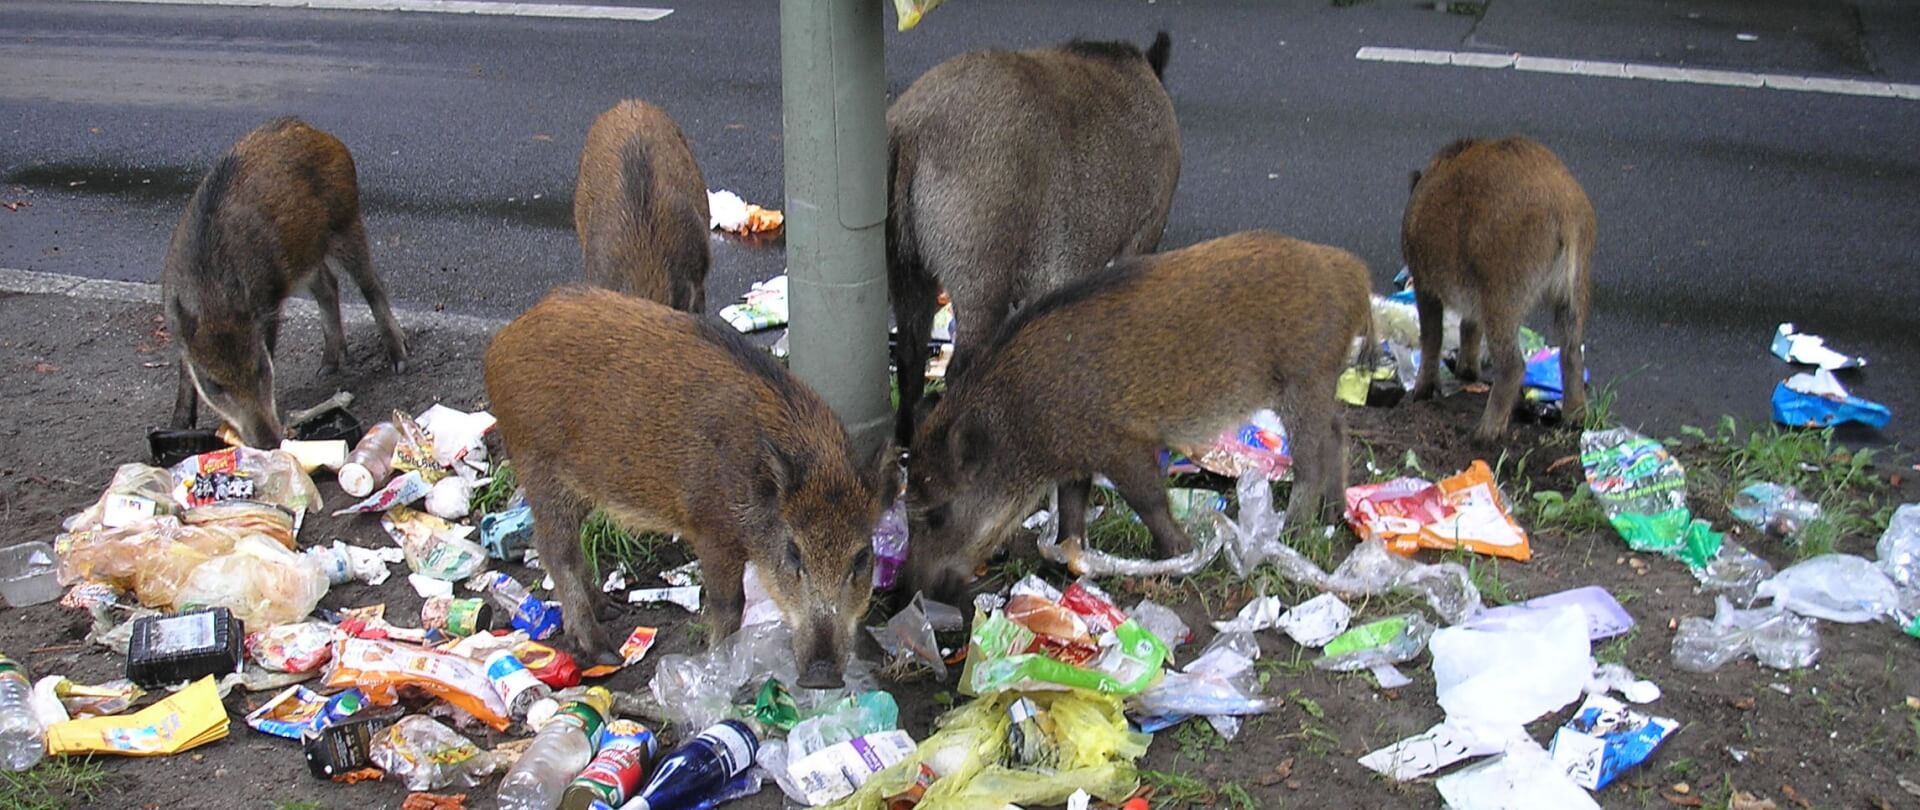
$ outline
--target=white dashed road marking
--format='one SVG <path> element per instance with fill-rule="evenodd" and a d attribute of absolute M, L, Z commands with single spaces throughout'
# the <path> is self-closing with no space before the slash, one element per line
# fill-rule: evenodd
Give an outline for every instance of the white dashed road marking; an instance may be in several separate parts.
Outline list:
<path fill-rule="evenodd" d="M 1920 100 L 1920 85 L 1862 80 L 1663 66 L 1606 61 L 1551 58 L 1512 54 L 1477 53 L 1367 46 L 1359 49 L 1354 58 L 1364 61 L 1497 69 L 1621 79 L 1632 79 L 1832 94 Z"/>
<path fill-rule="evenodd" d="M 285 8 L 325 10 L 388 11 L 580 19 L 593 19 L 647 22 L 658 20 L 672 13 L 673 9 L 633 7 L 506 2 L 485 2 L 477 0 L 86 0 L 90 2 L 103 2 Z"/>

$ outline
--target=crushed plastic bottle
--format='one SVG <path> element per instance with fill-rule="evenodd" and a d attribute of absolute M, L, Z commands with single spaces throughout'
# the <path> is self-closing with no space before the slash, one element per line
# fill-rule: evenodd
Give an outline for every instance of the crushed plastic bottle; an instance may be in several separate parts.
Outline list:
<path fill-rule="evenodd" d="M 1435 631 L 1435 626 L 1419 613 L 1407 613 L 1386 618 L 1350 629 L 1328 642 L 1323 649 L 1323 656 L 1312 663 L 1316 668 L 1331 671 L 1354 671 L 1407 661 L 1419 655 Z"/>
<path fill-rule="evenodd" d="M 1689 617 L 1682 619 L 1672 645 L 1673 666 L 1684 671 L 1703 673 L 1714 671 L 1726 663 L 1747 654 L 1753 654 L 1761 664 L 1776 669 L 1789 670 L 1810 666 L 1817 658 L 1820 648 L 1816 623 L 1813 619 L 1796 616 L 1777 605 L 1753 610 L 1736 609 L 1725 596 L 1716 597 L 1716 613 L 1713 618 Z"/>
<path fill-rule="evenodd" d="M 1905 589 L 1920 590 L 1920 503 L 1908 503 L 1897 508 L 1876 547 L 1876 554 L 1881 568 L 1895 584 Z"/>
<path fill-rule="evenodd" d="M 1862 623 L 1888 617 L 1900 603 L 1900 596 L 1894 584 L 1879 567 L 1861 557 L 1842 554 L 1824 554 L 1807 559 L 1788 568 L 1759 585 L 1756 594 L 1762 598 L 1772 598 L 1775 605 L 1800 615 L 1843 623 Z"/>
<path fill-rule="evenodd" d="M 1807 526 L 1820 518 L 1822 512 L 1819 504 L 1805 499 L 1796 488 L 1769 482 L 1757 482 L 1744 487 L 1735 496 L 1731 511 L 1735 517 L 1776 539 L 1796 544 Z"/>
<path fill-rule="evenodd" d="M 25 771 L 37 765 L 46 755 L 45 730 L 32 708 L 32 687 L 25 671 L 19 664 L 0 655 L 0 764 L 10 771 Z"/>
<path fill-rule="evenodd" d="M 533 640 L 544 640 L 558 630 L 562 623 L 560 606 L 542 601 L 510 576 L 499 572 L 482 572 L 480 589 L 485 589 L 498 608 L 510 616 L 513 627 L 526 631 Z"/>
<path fill-rule="evenodd" d="M 504 810 L 550 810 L 558 804 L 570 781 L 591 763 L 600 740 L 612 700 L 611 692 L 599 687 L 588 688 L 581 699 L 564 704 L 553 718 L 540 728 L 532 743 L 518 759 L 502 781 L 498 794 L 499 806 Z"/>

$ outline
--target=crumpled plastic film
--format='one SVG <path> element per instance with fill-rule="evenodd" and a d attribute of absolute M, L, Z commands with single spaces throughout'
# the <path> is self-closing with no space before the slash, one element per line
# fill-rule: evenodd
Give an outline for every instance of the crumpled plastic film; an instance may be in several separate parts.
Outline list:
<path fill-rule="evenodd" d="M 1711 672 L 1728 662 L 1752 653 L 1764 666 L 1786 670 L 1810 666 L 1821 652 L 1816 620 L 1796 616 L 1777 606 L 1751 610 L 1736 609 L 1725 596 L 1716 597 L 1716 613 L 1713 618 L 1687 617 L 1681 620 L 1672 645 L 1673 663 L 1676 669 L 1700 673 Z"/>
<path fill-rule="evenodd" d="M 1064 544 L 1059 540 L 1058 495 L 1057 490 L 1050 495 L 1048 516 L 1036 540 L 1037 550 L 1043 558 L 1066 566 L 1075 576 L 1169 576 L 1192 574 L 1209 564 L 1221 549 L 1220 535 L 1210 530 L 1209 521 L 1202 519 L 1193 521 L 1187 528 L 1195 547 L 1185 554 L 1164 560 L 1139 560 L 1120 557 L 1088 546 L 1084 539 L 1069 538 Z"/>

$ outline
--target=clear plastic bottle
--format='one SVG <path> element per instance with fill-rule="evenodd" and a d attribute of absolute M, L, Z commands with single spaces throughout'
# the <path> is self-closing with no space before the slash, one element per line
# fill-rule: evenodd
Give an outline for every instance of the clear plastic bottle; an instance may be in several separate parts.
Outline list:
<path fill-rule="evenodd" d="M 541 727 L 533 742 L 521 756 L 503 780 L 497 793 L 500 810 L 552 810 L 557 806 L 568 783 L 591 762 L 602 733 L 612 701 L 611 693 L 600 687 L 589 688 L 581 699 L 564 704 L 553 719 Z"/>
<path fill-rule="evenodd" d="M 710 727 L 672 752 L 659 763 L 648 783 L 638 796 L 622 806 L 621 810 L 690 810 L 714 794 L 724 789 L 731 779 L 754 764 L 759 739 L 747 725 L 733 720 L 725 720 Z"/>
<path fill-rule="evenodd" d="M 515 628 L 526 631 L 533 640 L 544 640 L 559 628 L 560 622 L 559 610 L 540 599 L 515 579 L 503 573 L 492 572 L 487 588 L 490 597 L 498 608 L 511 618 L 511 623 Z"/>
<path fill-rule="evenodd" d="M 45 730 L 31 708 L 32 687 L 23 668 L 17 663 L 0 654 L 0 764 L 10 771 L 25 771 L 37 765 L 45 756 Z"/>
<path fill-rule="evenodd" d="M 392 471 L 391 465 L 395 449 L 402 436 L 400 429 L 391 422 L 382 422 L 370 429 L 353 449 L 337 472 L 337 480 L 347 494 L 356 498 L 365 497 L 388 478 Z"/>

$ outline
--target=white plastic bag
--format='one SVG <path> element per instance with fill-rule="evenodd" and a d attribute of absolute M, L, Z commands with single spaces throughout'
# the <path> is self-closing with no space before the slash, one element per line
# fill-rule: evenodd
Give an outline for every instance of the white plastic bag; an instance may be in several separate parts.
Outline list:
<path fill-rule="evenodd" d="M 1791 566 L 1759 585 L 1756 593 L 1759 598 L 1772 598 L 1775 605 L 1800 615 L 1842 623 L 1861 623 L 1887 617 L 1900 603 L 1900 596 L 1892 580 L 1874 563 L 1854 555 L 1826 554 L 1813 557 Z"/>
<path fill-rule="evenodd" d="M 1511 730 L 1523 734 L 1521 726 L 1579 699 L 1594 669 L 1585 615 L 1578 607 L 1565 607 L 1514 615 L 1442 629 L 1430 641 L 1438 701 L 1451 721 Z"/>

